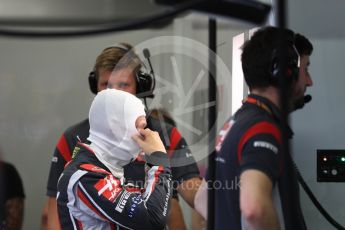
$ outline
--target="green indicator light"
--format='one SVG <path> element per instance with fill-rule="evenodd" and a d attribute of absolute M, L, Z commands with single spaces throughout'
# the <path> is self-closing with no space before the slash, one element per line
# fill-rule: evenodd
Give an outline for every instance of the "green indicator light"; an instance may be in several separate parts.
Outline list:
<path fill-rule="evenodd" d="M 342 157 L 341 160 L 343 162 L 345 162 L 345 157 Z"/>

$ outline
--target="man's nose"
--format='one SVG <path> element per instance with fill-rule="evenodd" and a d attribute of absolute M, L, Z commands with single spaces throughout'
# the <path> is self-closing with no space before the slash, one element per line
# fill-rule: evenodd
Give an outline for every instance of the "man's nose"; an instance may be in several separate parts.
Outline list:
<path fill-rule="evenodd" d="M 312 86 L 313 85 L 313 81 L 310 75 L 308 75 L 307 80 L 307 86 Z"/>

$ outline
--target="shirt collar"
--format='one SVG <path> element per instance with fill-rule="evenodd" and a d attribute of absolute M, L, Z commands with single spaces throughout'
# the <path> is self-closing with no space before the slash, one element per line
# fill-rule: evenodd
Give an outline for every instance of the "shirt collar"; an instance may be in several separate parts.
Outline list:
<path fill-rule="evenodd" d="M 280 125 L 280 121 L 282 120 L 282 114 L 279 108 L 272 102 L 268 99 L 264 97 L 254 94 L 250 94 L 247 99 L 245 99 L 243 103 L 249 103 L 254 104 L 266 111 L 269 115 L 271 115 Z M 289 125 L 285 120 L 284 122 L 284 126 L 286 127 L 287 135 L 288 138 L 292 138 L 293 134 L 293 132 Z M 255 103 L 249 101 L 253 99 L 255 99 L 252 101 L 256 101 Z"/>

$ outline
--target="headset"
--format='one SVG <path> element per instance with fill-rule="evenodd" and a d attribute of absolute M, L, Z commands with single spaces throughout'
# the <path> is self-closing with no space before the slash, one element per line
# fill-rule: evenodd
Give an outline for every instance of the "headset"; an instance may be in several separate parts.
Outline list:
<path fill-rule="evenodd" d="M 140 98 L 153 97 L 153 93 L 155 86 L 155 80 L 154 75 L 140 69 L 135 73 L 136 89 L 136 96 Z M 95 68 L 89 73 L 89 75 L 88 80 L 90 89 L 93 94 L 97 94 L 98 92 L 97 87 L 98 77 Z M 122 44 L 115 44 L 113 45 L 108 47 L 103 50 L 103 51 L 110 48 L 115 48 L 120 49 L 126 52 L 126 53 L 131 52 L 135 52 Z M 146 69 L 146 66 L 141 62 L 142 66 Z"/>
<path fill-rule="evenodd" d="M 290 84 L 298 79 L 299 74 L 300 60 L 300 56 L 294 44 L 294 39 L 292 40 L 289 39 L 287 42 L 287 56 L 286 55 L 287 62 L 286 69 L 284 75 L 287 79 L 288 83 Z M 278 48 L 273 49 L 269 71 L 270 81 L 273 85 L 279 85 L 279 77 L 282 73 L 280 62 L 279 63 L 281 56 L 280 58 L 281 52 L 286 52 L 286 51 L 280 47 Z"/>

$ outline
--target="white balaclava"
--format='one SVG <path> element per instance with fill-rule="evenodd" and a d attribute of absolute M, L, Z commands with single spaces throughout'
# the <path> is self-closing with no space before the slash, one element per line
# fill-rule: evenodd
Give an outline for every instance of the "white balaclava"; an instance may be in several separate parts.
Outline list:
<path fill-rule="evenodd" d="M 123 166 L 129 163 L 132 159 L 136 158 L 140 151 L 140 147 L 138 145 L 131 137 L 139 132 L 137 131 L 135 125 L 136 119 L 140 116 L 145 116 L 145 108 L 140 99 L 129 93 L 114 89 L 106 89 L 98 93 L 95 97 L 93 101 L 89 112 L 90 132 L 88 139 L 91 143 L 90 147 L 94 151 L 97 158 L 117 177 L 121 178 L 123 175 Z"/>

